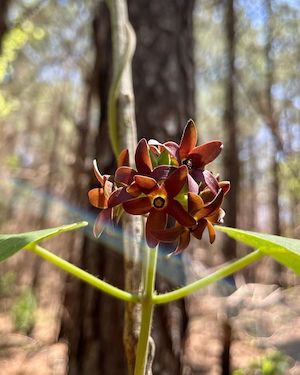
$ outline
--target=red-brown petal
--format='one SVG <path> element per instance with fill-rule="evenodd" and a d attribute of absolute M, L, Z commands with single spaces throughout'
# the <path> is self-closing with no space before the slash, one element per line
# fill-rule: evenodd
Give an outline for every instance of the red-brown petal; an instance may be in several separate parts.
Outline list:
<path fill-rule="evenodd" d="M 161 145 L 158 141 L 154 140 L 149 140 L 148 143 L 150 151 L 151 152 L 156 156 L 159 156 L 160 152 L 159 149 L 159 145 Z"/>
<path fill-rule="evenodd" d="M 182 252 L 186 249 L 189 244 L 190 240 L 190 232 L 187 230 L 186 230 L 181 234 L 180 239 L 178 245 L 176 249 L 172 254 L 173 255 L 174 255 L 178 254 Z"/>
<path fill-rule="evenodd" d="M 158 184 L 157 184 L 156 180 L 150 177 L 140 175 L 136 175 L 134 178 L 134 180 L 137 185 L 143 193 L 147 194 L 153 190 L 154 188 L 158 188 Z"/>
<path fill-rule="evenodd" d="M 205 183 L 203 173 L 203 169 L 197 168 L 192 168 L 189 172 L 189 173 L 197 183 Z"/>
<path fill-rule="evenodd" d="M 189 173 L 187 177 L 188 185 L 188 190 L 193 193 L 198 194 L 199 190 L 199 186 L 198 184 L 190 174 Z"/>
<path fill-rule="evenodd" d="M 191 233 L 193 236 L 199 240 L 201 240 L 203 233 L 207 225 L 207 221 L 204 219 L 202 219 L 198 221 L 196 229 L 192 230 Z"/>
<path fill-rule="evenodd" d="M 93 230 L 94 236 L 98 238 L 106 228 L 108 228 L 112 226 L 112 209 L 108 208 L 103 210 L 98 214 L 98 215 L 94 224 Z"/>
<path fill-rule="evenodd" d="M 152 248 L 156 247 L 159 242 L 159 240 L 152 234 L 152 230 L 164 229 L 166 225 L 167 219 L 167 215 L 165 211 L 158 210 L 154 209 L 152 209 L 149 214 L 146 224 L 146 240 L 149 247 Z"/>
<path fill-rule="evenodd" d="M 171 166 L 162 165 L 153 169 L 153 170 L 150 175 L 150 176 L 158 182 L 162 180 L 164 180 L 173 172 L 178 168 Z"/>
<path fill-rule="evenodd" d="M 113 207 L 125 202 L 133 198 L 131 194 L 128 193 L 124 187 L 120 187 L 122 188 L 119 188 L 114 191 L 113 191 L 108 200 L 108 207 Z"/>
<path fill-rule="evenodd" d="M 100 172 L 97 165 L 97 162 L 94 158 L 93 163 L 93 165 L 94 173 L 98 181 L 100 182 L 101 186 L 103 186 L 105 180 L 103 175 Z"/>
<path fill-rule="evenodd" d="M 115 173 L 115 181 L 119 183 L 121 183 L 125 185 L 130 185 L 133 181 L 134 176 L 138 173 L 133 169 L 133 168 L 125 166 L 122 166 L 117 169 Z"/>
<path fill-rule="evenodd" d="M 135 198 L 130 200 L 123 203 L 123 207 L 126 212 L 130 214 L 137 215 L 143 215 L 147 213 L 151 210 L 152 207 L 150 199 L 147 197 L 142 197 L 138 198 Z"/>
<path fill-rule="evenodd" d="M 134 197 L 136 197 L 140 195 L 141 193 L 141 191 L 138 185 L 134 182 L 130 184 L 126 189 L 126 191 Z"/>
<path fill-rule="evenodd" d="M 216 196 L 213 201 L 212 201 L 206 205 L 201 209 L 194 215 L 197 219 L 198 220 L 205 217 L 211 216 L 215 211 L 219 209 L 222 203 L 224 195 L 223 191 L 220 189 L 218 194 Z"/>
<path fill-rule="evenodd" d="M 123 149 L 119 155 L 117 162 L 117 166 L 119 167 L 124 166 L 129 166 L 129 153 L 128 149 L 124 149 L 124 151 Z"/>
<path fill-rule="evenodd" d="M 190 119 L 185 127 L 181 140 L 179 147 L 179 154 L 180 160 L 182 160 L 186 159 L 189 153 L 194 149 L 197 142 L 197 131 L 196 126 L 193 120 Z"/>
<path fill-rule="evenodd" d="M 94 188 L 88 192 L 88 195 L 90 203 L 95 207 L 103 209 L 103 208 L 107 208 L 107 200 L 104 194 L 104 189 L 102 188 Z"/>
<path fill-rule="evenodd" d="M 169 198 L 170 197 L 171 198 L 176 196 L 182 189 L 187 180 L 188 168 L 184 165 L 182 165 L 182 166 L 178 168 L 172 173 L 168 176 L 164 183 L 164 186 L 167 192 Z"/>
<path fill-rule="evenodd" d="M 173 160 L 177 160 L 178 158 L 179 145 L 176 143 L 172 141 L 168 141 L 163 144 L 164 148 L 168 150 L 168 151 L 172 157 Z"/>
<path fill-rule="evenodd" d="M 178 223 L 186 227 L 191 227 L 196 224 L 196 222 L 194 218 L 185 210 L 179 202 L 173 199 L 168 205 L 167 208 L 168 213 L 174 218 L 178 221 Z"/>
<path fill-rule="evenodd" d="M 228 181 L 222 181 L 220 183 L 219 181 L 219 186 L 223 191 L 225 196 L 226 193 L 227 195 L 227 193 L 230 189 L 230 182 Z"/>
<path fill-rule="evenodd" d="M 136 165 L 137 171 L 141 174 L 149 175 L 151 172 L 153 168 L 151 160 L 149 153 L 149 148 L 146 139 L 142 138 L 139 142 L 136 149 L 135 158 Z"/>
<path fill-rule="evenodd" d="M 199 146 L 192 149 L 188 156 L 188 158 L 192 160 L 193 166 L 197 168 L 203 168 L 208 164 L 214 160 L 216 159 L 216 158 L 220 153 L 222 151 L 223 145 L 221 141 L 213 141 L 209 142 Z"/>
<path fill-rule="evenodd" d="M 206 218 L 213 224 L 220 223 L 224 222 L 223 221 L 223 219 L 225 215 L 225 211 L 221 208 L 219 208 L 219 209 L 213 212 L 213 214 Z"/>
<path fill-rule="evenodd" d="M 218 182 L 214 176 L 213 177 L 212 173 L 207 170 L 204 170 L 203 173 L 204 179 L 206 184 L 214 194 L 218 194 L 217 193 L 219 189 L 219 185 Z"/>
<path fill-rule="evenodd" d="M 172 141 L 168 141 L 163 144 L 154 139 L 150 139 L 148 142 L 149 145 L 153 147 L 159 147 L 162 152 L 164 149 L 168 151 L 173 160 L 177 160 L 178 156 L 178 152 L 179 146 L 178 144 Z"/>
<path fill-rule="evenodd" d="M 179 225 L 178 225 L 171 228 L 161 229 L 161 228 L 157 230 L 152 230 L 152 234 L 160 241 L 162 242 L 166 242 L 170 243 L 175 242 L 184 230 L 185 230 L 183 226 Z"/>
<path fill-rule="evenodd" d="M 204 203 L 201 197 L 195 193 L 189 192 L 188 195 L 188 211 L 192 214 L 198 211 L 203 208 L 204 204 Z"/>
<path fill-rule="evenodd" d="M 207 220 L 207 227 L 209 235 L 211 245 L 215 240 L 216 234 L 215 230 L 213 226 L 210 222 L 210 221 Z"/>
<path fill-rule="evenodd" d="M 208 188 L 205 188 L 204 190 L 200 192 L 200 195 L 204 202 L 206 204 L 210 202 L 214 199 L 216 195 Z"/>
<path fill-rule="evenodd" d="M 103 188 L 104 190 L 104 194 L 107 199 L 108 199 L 113 190 L 113 183 L 107 179 L 106 179 L 105 175 L 104 178 L 105 176 Z"/>

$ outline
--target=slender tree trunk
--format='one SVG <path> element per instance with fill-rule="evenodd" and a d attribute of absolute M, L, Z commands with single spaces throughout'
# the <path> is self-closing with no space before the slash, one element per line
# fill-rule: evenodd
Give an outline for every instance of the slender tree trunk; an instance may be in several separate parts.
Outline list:
<path fill-rule="evenodd" d="M 137 47 L 133 62 L 133 80 L 136 97 L 136 114 L 139 137 L 156 137 L 163 141 L 169 139 L 178 139 L 184 126 L 188 119 L 195 116 L 195 101 L 194 94 L 195 88 L 193 21 L 194 0 L 167 0 L 163 1 L 157 0 L 152 1 L 142 0 L 129 0 L 129 14 L 137 36 Z"/>
<path fill-rule="evenodd" d="M 236 94 L 235 85 L 235 66 L 236 44 L 235 17 L 234 0 L 225 0 L 225 30 L 226 42 L 227 64 L 227 75 L 225 91 L 225 108 L 223 118 L 225 136 L 224 141 L 225 146 L 223 153 L 224 177 L 231 181 L 231 189 L 224 203 L 224 208 L 226 212 L 225 225 L 232 227 L 237 227 L 238 198 L 240 174 L 240 170 L 238 154 L 238 129 L 236 117 L 235 98 Z M 236 254 L 236 242 L 229 237 L 225 237 L 222 246 L 223 253 L 226 260 L 234 258 Z"/>
<path fill-rule="evenodd" d="M 280 184 L 279 167 L 277 159 L 278 153 L 284 149 L 280 138 L 279 131 L 278 120 L 275 113 L 272 92 L 272 87 L 274 83 L 274 63 L 272 55 L 273 29 L 272 24 L 272 4 L 271 0 L 266 0 L 265 4 L 267 17 L 266 30 L 266 38 L 265 55 L 267 72 L 266 70 L 266 117 L 267 125 L 271 132 L 272 143 L 271 147 L 270 170 L 271 174 L 270 187 L 270 216 L 271 214 L 270 230 L 272 234 L 281 235 L 281 230 L 280 213 L 279 194 Z M 273 261 L 270 267 L 271 269 L 270 278 L 269 282 L 281 284 L 283 281 L 282 277 L 283 267 L 277 262 Z"/>
<path fill-rule="evenodd" d="M 103 294 L 76 280 L 70 279 L 65 299 L 65 315 L 61 335 L 68 337 L 70 351 L 69 360 L 69 375 L 95 375 L 99 374 L 111 375 L 127 373 L 122 338 L 124 307 L 123 303 Z M 111 73 L 111 38 L 109 22 L 109 12 L 104 2 L 100 2 L 93 23 L 93 37 L 96 55 L 92 77 L 89 81 L 95 104 L 100 110 L 99 125 L 97 131 L 93 133 L 94 139 L 93 145 L 88 149 L 89 142 L 81 145 L 80 154 L 86 156 L 87 160 L 97 159 L 102 173 L 111 173 L 114 166 L 114 158 L 112 154 L 108 136 L 107 119 L 107 104 Z M 119 287 L 123 287 L 123 262 L 121 252 L 121 243 L 117 240 L 113 248 L 108 247 L 109 237 L 102 236 L 100 241 L 96 241 L 91 234 L 83 239 L 81 246 L 74 250 L 78 255 L 72 259 L 83 268 Z M 79 199 L 88 203 L 86 194 L 90 187 L 96 187 L 97 183 L 90 168 L 88 172 L 89 181 L 83 187 Z M 85 123 L 89 122 L 89 111 L 87 109 Z M 87 105 L 93 102 L 88 100 Z"/>
<path fill-rule="evenodd" d="M 53 105 L 54 110 L 51 114 L 49 121 L 49 125 L 53 131 L 52 135 L 50 137 L 49 152 L 49 156 L 48 163 L 49 169 L 47 177 L 43 190 L 44 195 L 41 204 L 40 213 L 36 227 L 37 228 L 45 228 L 48 220 L 49 211 L 52 203 L 51 195 L 56 172 L 57 168 L 57 147 L 59 139 L 61 122 L 60 124 L 61 115 L 63 108 L 63 100 L 59 99 L 61 100 Z M 32 276 L 32 287 L 37 288 L 39 283 L 42 260 L 40 257 L 35 257 L 33 261 Z M 33 121 L 28 125 L 33 127 L 35 122 Z M 33 131 L 31 131 L 26 134 L 33 134 Z"/>
<path fill-rule="evenodd" d="M 256 154 L 254 138 L 253 136 L 248 138 L 249 165 L 248 179 L 247 186 L 247 194 L 249 190 L 250 196 L 244 198 L 249 204 L 247 212 L 247 228 L 250 230 L 256 230 L 257 223 L 256 220 L 256 209 L 253 203 L 257 201 L 256 173 L 257 171 Z"/>
<path fill-rule="evenodd" d="M 61 115 L 63 108 L 63 101 L 60 101 L 59 103 L 53 106 L 54 108 L 50 118 L 49 125 L 53 131 L 52 135 L 50 137 L 50 150 L 48 162 L 49 168 L 47 178 L 45 182 L 44 193 L 45 194 L 42 202 L 40 218 L 39 223 L 40 228 L 44 228 L 46 224 L 48 218 L 49 210 L 51 205 L 51 201 L 49 197 L 52 191 L 53 184 L 56 170 L 57 170 L 57 147 L 59 140 L 61 121 Z"/>
<path fill-rule="evenodd" d="M 278 122 L 274 110 L 273 99 L 271 90 L 274 83 L 274 66 L 273 59 L 271 55 L 272 51 L 272 13 L 271 0 L 266 0 L 267 24 L 267 28 L 266 32 L 267 38 L 265 50 L 266 63 L 267 67 L 266 84 L 266 101 L 267 105 L 266 112 L 266 118 L 271 132 L 272 140 L 271 163 L 271 230 L 273 234 L 281 235 L 281 230 L 280 215 L 279 196 L 280 181 L 279 174 L 279 167 L 277 157 L 278 152 L 282 150 L 282 146 L 279 135 Z"/>

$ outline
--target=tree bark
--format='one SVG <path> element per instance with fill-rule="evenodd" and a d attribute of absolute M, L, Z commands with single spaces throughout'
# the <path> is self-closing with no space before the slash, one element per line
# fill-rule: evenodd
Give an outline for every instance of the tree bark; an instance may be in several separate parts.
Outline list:
<path fill-rule="evenodd" d="M 104 374 L 111 375 L 127 373 L 122 338 L 124 307 L 123 303 L 103 294 L 76 280 L 69 279 L 65 300 L 65 313 L 61 335 L 68 338 L 70 351 L 69 358 L 69 374 L 74 375 Z M 80 155 L 84 154 L 90 165 L 93 158 L 97 159 L 102 172 L 110 174 L 114 168 L 114 159 L 108 139 L 107 114 L 107 104 L 111 73 L 111 36 L 108 9 L 104 3 L 100 1 L 93 23 L 93 39 L 96 53 L 93 72 L 88 81 L 91 86 L 91 90 L 89 94 L 93 96 L 95 105 L 100 109 L 99 124 L 98 128 L 93 134 L 93 145 L 88 142 L 81 145 Z M 96 241 L 90 233 L 72 252 L 77 252 L 77 256 L 73 255 L 72 260 L 85 269 L 119 287 L 123 287 L 123 261 L 120 253 L 121 245 L 120 241 L 116 241 L 113 249 L 109 247 L 109 237 L 102 236 L 100 241 Z M 87 192 L 91 187 L 95 187 L 97 183 L 90 168 L 84 173 L 88 173 L 88 182 L 82 189 L 79 199 L 88 205 Z M 86 111 L 85 127 L 88 131 L 92 132 L 87 125 L 89 121 L 89 112 L 88 107 Z M 93 100 L 87 100 L 87 106 L 92 105 Z"/>
<path fill-rule="evenodd" d="M 129 14 L 137 36 L 137 49 L 133 61 L 133 76 L 134 90 L 136 94 L 136 115 L 139 137 L 153 138 L 155 136 L 162 141 L 169 139 L 179 139 L 180 134 L 188 119 L 195 116 L 195 101 L 194 97 L 195 85 L 193 23 L 192 19 L 194 4 L 194 0 L 169 0 L 163 1 L 129 0 Z"/>
<path fill-rule="evenodd" d="M 232 227 L 237 227 L 238 198 L 240 174 L 240 170 L 238 154 L 238 129 L 236 117 L 235 96 L 236 96 L 235 83 L 235 67 L 236 45 L 236 33 L 235 26 L 236 22 L 235 18 L 234 0 L 225 0 L 225 30 L 226 42 L 227 64 L 227 75 L 225 91 L 225 108 L 223 117 L 224 131 L 224 142 L 225 146 L 223 152 L 224 179 L 231 181 L 231 189 L 224 202 L 224 208 L 226 213 L 225 220 L 225 225 Z M 225 259 L 230 260 L 236 256 L 236 242 L 227 236 L 223 238 L 222 249 Z"/>
<path fill-rule="evenodd" d="M 271 132 L 272 141 L 271 160 L 271 208 L 271 230 L 273 234 L 280 235 L 281 233 L 280 213 L 279 196 L 280 181 L 279 174 L 279 166 L 277 160 L 277 155 L 279 151 L 282 151 L 282 144 L 280 140 L 278 122 L 274 110 L 272 91 L 272 87 L 274 83 L 274 63 L 271 55 L 272 53 L 272 9 L 270 0 L 266 0 L 267 26 L 266 34 L 267 36 L 267 40 L 265 50 L 266 64 L 267 68 L 266 77 L 266 102 L 267 106 L 266 111 L 266 116 L 267 124 Z"/>

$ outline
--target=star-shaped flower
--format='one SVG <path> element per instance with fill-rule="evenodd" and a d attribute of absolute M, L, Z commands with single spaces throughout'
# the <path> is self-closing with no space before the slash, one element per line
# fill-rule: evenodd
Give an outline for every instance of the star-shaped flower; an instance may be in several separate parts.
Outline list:
<path fill-rule="evenodd" d="M 158 182 L 166 179 L 170 173 L 174 172 L 176 168 L 169 165 L 162 165 L 154 168 L 150 157 L 148 145 L 146 139 L 141 139 L 137 146 L 135 156 L 136 170 L 128 166 L 121 166 L 116 170 L 114 179 L 117 185 L 119 186 L 111 195 L 108 203 L 109 207 L 113 207 L 123 203 L 132 198 L 141 194 L 141 190 L 135 180 L 135 176 L 146 176 L 151 178 Z"/>
<path fill-rule="evenodd" d="M 223 146 L 222 142 L 217 140 L 206 143 L 196 147 L 197 141 L 197 129 L 193 120 L 189 120 L 183 132 L 180 144 L 173 142 L 167 142 L 162 144 L 153 139 L 149 141 L 150 146 L 159 147 L 161 148 L 160 152 L 165 149 L 171 154 L 172 164 L 179 165 L 185 165 L 189 168 L 189 173 L 197 183 L 202 183 L 202 189 L 208 186 L 214 194 L 217 194 L 218 188 L 218 184 L 215 177 L 207 170 L 205 170 L 205 166 L 214 160 L 220 153 Z"/>
<path fill-rule="evenodd" d="M 230 185 L 228 181 L 222 181 L 219 185 L 219 191 L 215 197 L 210 190 L 206 189 L 199 195 L 192 193 L 188 193 L 188 212 L 195 220 L 195 225 L 191 227 L 184 227 L 181 223 L 177 223 L 174 227 L 165 229 L 158 229 L 152 230 L 152 235 L 160 242 L 171 242 L 169 243 L 177 242 L 177 246 L 175 250 L 172 254 L 177 254 L 185 250 L 189 243 L 191 235 L 200 240 L 206 227 L 207 228 L 211 244 L 215 239 L 215 230 L 212 224 L 221 223 L 224 217 L 225 213 L 221 206 L 225 194 L 229 191 Z"/>
<path fill-rule="evenodd" d="M 169 214 L 176 219 L 181 225 L 188 227 L 195 225 L 196 221 L 189 214 L 175 197 L 179 194 L 186 183 L 188 170 L 186 166 L 181 166 L 169 175 L 163 182 L 159 183 L 152 177 L 138 175 L 134 176 L 134 182 L 140 191 L 141 195 L 135 198 L 123 202 L 123 207 L 126 212 L 135 215 L 143 215 L 148 214 L 146 225 L 146 241 L 150 247 L 154 247 L 158 244 L 159 240 L 151 234 L 153 230 L 162 229 L 166 228 L 167 218 Z"/>

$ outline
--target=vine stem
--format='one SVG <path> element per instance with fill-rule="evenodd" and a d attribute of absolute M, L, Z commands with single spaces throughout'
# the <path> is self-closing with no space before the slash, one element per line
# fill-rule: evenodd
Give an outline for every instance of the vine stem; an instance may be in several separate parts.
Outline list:
<path fill-rule="evenodd" d="M 146 249 L 146 263 L 144 277 L 144 288 L 141 305 L 142 309 L 141 318 L 141 322 L 139 338 L 137 347 L 136 360 L 135 366 L 134 375 L 145 375 L 145 373 L 148 357 L 149 339 L 151 332 L 152 320 L 154 304 L 153 302 L 154 294 L 155 279 L 157 258 L 157 248 Z"/>
<path fill-rule="evenodd" d="M 179 299 L 187 296 L 223 278 L 232 274 L 237 271 L 258 260 L 266 255 L 259 250 L 257 250 L 225 266 L 213 273 L 199 280 L 184 287 L 178 289 L 174 291 L 159 295 L 153 296 L 152 302 L 155 304 L 159 304 L 168 303 Z"/>
<path fill-rule="evenodd" d="M 29 250 L 43 258 L 47 261 L 57 266 L 68 273 L 82 280 L 96 288 L 114 297 L 127 302 L 133 302 L 137 303 L 140 302 L 140 297 L 122 290 L 109 284 L 74 265 L 54 254 L 42 247 L 36 244 L 31 244 L 24 249 Z"/>

